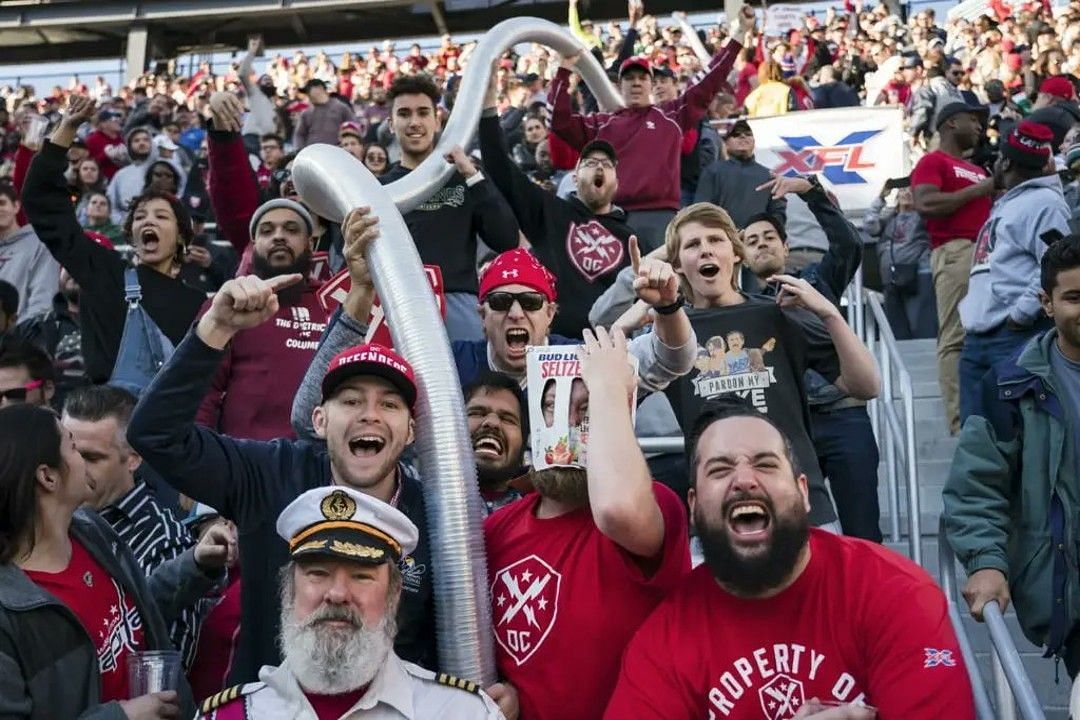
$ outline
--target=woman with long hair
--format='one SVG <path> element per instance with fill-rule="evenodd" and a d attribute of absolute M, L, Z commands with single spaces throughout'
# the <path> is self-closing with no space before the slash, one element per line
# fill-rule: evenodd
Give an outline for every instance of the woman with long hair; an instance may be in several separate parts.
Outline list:
<path fill-rule="evenodd" d="M 77 220 L 63 177 L 67 150 L 79 126 L 93 114 L 93 102 L 84 96 L 72 94 L 64 119 L 30 165 L 23 191 L 24 208 L 41 241 L 81 287 L 80 306 L 82 345 L 88 378 L 96 384 L 108 381 L 118 358 L 127 312 L 125 297 L 125 260 L 115 252 L 103 247 L 86 236 Z M 193 226 L 185 206 L 173 195 L 150 189 L 132 201 L 124 226 L 124 239 L 134 248 L 137 264 L 135 270 L 141 294 L 140 304 L 163 335 L 175 346 L 183 338 L 205 299 L 205 294 L 184 284 L 179 275 L 185 251 L 193 238 Z"/>
<path fill-rule="evenodd" d="M 744 106 L 749 116 L 754 117 L 778 115 L 787 113 L 791 108 L 791 88 L 784 82 L 782 70 L 780 64 L 772 59 L 765 59 L 758 68 L 758 85 L 745 99 Z"/>
<path fill-rule="evenodd" d="M 85 225 L 87 221 L 87 206 L 91 193 L 105 193 L 107 188 L 107 182 L 96 160 L 88 157 L 79 162 L 76 171 L 74 181 L 70 186 L 70 194 L 76 201 L 76 214 L 80 223 Z"/>
<path fill-rule="evenodd" d="M 94 487 L 73 439 L 50 410 L 24 403 L 0 409 L 0 682 L 0 716 L 47 720 L 58 718 L 145 718 L 192 717 L 195 708 L 187 682 L 180 676 L 177 689 L 130 698 L 126 660 L 138 651 L 172 650 L 163 610 L 174 608 L 173 591 L 197 572 L 191 551 L 158 569 L 148 582 L 128 548 L 98 514 L 80 509 L 92 496 Z M 202 592 L 212 585 L 208 579 L 195 588 Z"/>

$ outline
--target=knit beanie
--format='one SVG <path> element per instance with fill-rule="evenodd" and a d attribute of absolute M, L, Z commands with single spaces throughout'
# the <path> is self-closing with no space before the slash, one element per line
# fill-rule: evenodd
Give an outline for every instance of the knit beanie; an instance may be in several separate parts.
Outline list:
<path fill-rule="evenodd" d="M 314 223 L 310 214 L 304 206 L 297 202 L 284 198 L 278 198 L 266 202 L 259 206 L 253 214 L 249 226 L 249 237 L 254 238 L 256 233 L 256 229 L 262 216 L 273 209 L 283 208 L 291 210 L 300 216 L 304 223 L 309 237 L 314 234 Z"/>
<path fill-rule="evenodd" d="M 1009 135 L 1001 150 L 1004 157 L 1026 168 L 1037 169 L 1045 167 L 1052 155 L 1051 143 L 1053 139 L 1053 132 L 1048 126 L 1026 120 L 1019 123 Z"/>

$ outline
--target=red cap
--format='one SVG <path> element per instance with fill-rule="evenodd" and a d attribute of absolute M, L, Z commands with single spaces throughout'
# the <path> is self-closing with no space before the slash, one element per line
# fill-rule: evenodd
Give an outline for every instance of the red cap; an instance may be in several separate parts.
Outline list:
<path fill-rule="evenodd" d="M 524 285 L 544 295 L 550 303 L 556 301 L 555 276 L 531 254 L 521 247 L 501 253 L 494 259 L 480 279 L 479 288 L 479 298 L 482 302 L 488 294 L 502 286 L 513 284 Z"/>
<path fill-rule="evenodd" d="M 1047 78 L 1041 83 L 1038 92 L 1043 93 L 1066 100 L 1074 100 L 1076 96 L 1075 88 L 1071 82 L 1064 76 L 1059 75 Z"/>
<path fill-rule="evenodd" d="M 323 401 L 330 397 L 346 379 L 356 376 L 374 376 L 383 378 L 395 386 L 411 410 L 415 402 L 417 393 L 414 372 L 410 364 L 392 350 L 384 346 L 372 343 L 350 347 L 337 354 L 330 362 L 322 382 Z"/>
<path fill-rule="evenodd" d="M 652 66 L 650 61 L 647 57 L 638 55 L 631 57 L 625 60 L 620 66 L 618 74 L 620 78 L 628 69 L 636 67 L 643 69 L 647 74 L 652 75 Z"/>
<path fill-rule="evenodd" d="M 90 230 L 84 230 L 85 235 L 99 245 L 110 250 L 115 250 L 115 246 L 108 237 L 101 233 Z"/>
<path fill-rule="evenodd" d="M 339 127 L 339 138 L 347 135 L 351 135 L 362 141 L 363 139 L 363 135 L 359 123 L 348 120 L 341 123 Z"/>
<path fill-rule="evenodd" d="M 1020 55 L 1016 53 L 1008 53 L 1005 57 L 1005 62 L 1008 68 L 1014 72 L 1018 72 L 1021 68 L 1022 64 L 1022 59 Z"/>

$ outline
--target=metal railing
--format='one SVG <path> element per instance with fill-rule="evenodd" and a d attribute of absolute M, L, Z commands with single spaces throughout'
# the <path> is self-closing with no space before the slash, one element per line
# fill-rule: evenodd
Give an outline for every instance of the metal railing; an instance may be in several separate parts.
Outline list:
<path fill-rule="evenodd" d="M 882 387 L 878 397 L 867 404 L 872 426 L 880 449 L 884 453 L 888 504 L 890 518 L 888 532 L 891 542 L 901 541 L 900 518 L 900 481 L 902 469 L 906 487 L 909 557 L 918 564 L 922 565 L 921 514 L 915 436 L 914 409 L 914 389 L 910 375 L 903 363 L 898 345 L 884 312 L 879 294 L 862 288 L 858 281 L 849 286 L 847 294 L 849 320 L 856 332 L 875 358 L 882 378 Z"/>
<path fill-rule="evenodd" d="M 1022 720 L 1045 720 L 1045 714 L 1006 624 L 1000 607 L 995 601 L 984 605 L 983 614 L 991 643 L 992 680 L 995 700 L 993 707 L 978 668 L 958 606 L 956 586 L 956 558 L 946 538 L 944 517 L 939 520 L 938 540 L 939 556 L 939 580 L 947 600 L 949 616 L 955 630 L 972 685 L 979 719 L 1015 720 L 1018 707 Z"/>

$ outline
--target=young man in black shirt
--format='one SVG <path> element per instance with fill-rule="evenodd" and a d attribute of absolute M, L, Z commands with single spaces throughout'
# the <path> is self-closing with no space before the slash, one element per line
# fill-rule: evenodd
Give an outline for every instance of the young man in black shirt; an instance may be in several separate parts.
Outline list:
<path fill-rule="evenodd" d="M 517 247 L 519 239 L 518 226 L 510 209 L 494 185 L 486 180 L 482 172 L 472 172 L 473 164 L 463 153 L 458 152 L 448 159 L 455 164 L 457 170 L 443 187 L 404 217 L 423 263 L 440 266 L 446 297 L 446 329 L 451 340 L 474 340 L 484 337 L 476 311 L 478 286 L 475 268 L 478 236 L 491 249 L 500 252 Z M 388 93 L 391 106 L 390 127 L 401 145 L 401 159 L 378 178 L 385 185 L 402 178 L 426 160 L 434 150 L 440 124 L 436 109 L 441 97 L 438 89 L 430 79 L 422 76 L 400 76 L 392 84 Z"/>
<path fill-rule="evenodd" d="M 627 244 L 633 231 L 625 224 L 626 214 L 612 202 L 618 187 L 616 150 L 605 140 L 594 140 L 584 147 L 574 171 L 576 191 L 566 201 L 538 186 L 511 161 L 495 109 L 497 90 L 493 83 L 488 91 L 480 124 L 480 146 L 486 172 L 506 197 L 536 257 L 557 276 L 563 302 L 550 327 L 554 334 L 580 338 L 583 330 L 589 328 L 588 311 L 596 300 L 613 282 L 619 270 L 631 264 Z"/>
<path fill-rule="evenodd" d="M 780 285 L 777 299 L 746 295 L 735 286 L 736 274 L 746 255 L 736 227 L 724 210 L 708 203 L 698 203 L 680 211 L 668 228 L 666 240 L 669 261 L 683 280 L 683 291 L 693 308 L 688 314 L 701 346 L 696 374 L 685 376 L 668 388 L 668 397 L 684 429 L 688 429 L 707 399 L 733 393 L 749 399 L 756 409 L 777 421 L 792 440 L 793 448 L 810 481 L 811 521 L 818 526 L 836 520 L 809 435 L 809 419 L 803 376 L 809 367 L 852 396 L 868 399 L 877 395 L 879 381 L 872 357 L 851 330 L 836 307 L 804 279 L 778 274 L 771 279 Z"/>

